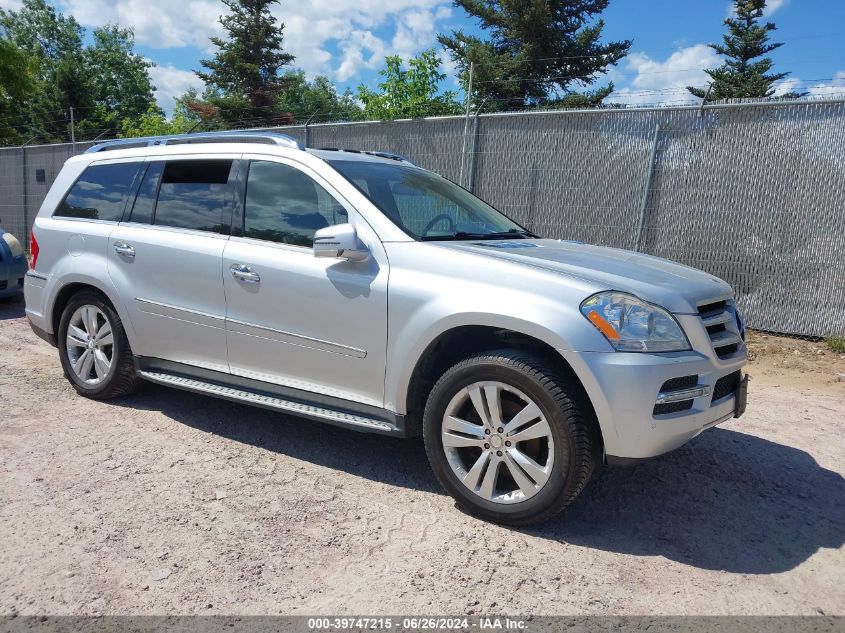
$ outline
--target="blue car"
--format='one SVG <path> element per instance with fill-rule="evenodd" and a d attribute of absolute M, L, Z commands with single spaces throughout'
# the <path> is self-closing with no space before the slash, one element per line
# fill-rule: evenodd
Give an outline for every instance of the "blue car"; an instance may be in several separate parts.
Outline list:
<path fill-rule="evenodd" d="M 24 277 L 28 268 L 28 263 L 22 245 L 12 234 L 7 232 L 0 225 L 0 299 L 20 296 L 23 290 Z"/>

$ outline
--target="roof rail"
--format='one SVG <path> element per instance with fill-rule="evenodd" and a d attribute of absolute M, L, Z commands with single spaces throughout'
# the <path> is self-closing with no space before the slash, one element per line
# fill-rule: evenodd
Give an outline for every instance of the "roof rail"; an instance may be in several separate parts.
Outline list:
<path fill-rule="evenodd" d="M 209 132 L 147 137 L 118 139 L 97 144 L 88 149 L 85 153 L 93 153 L 105 151 L 140 147 L 208 143 L 246 143 L 269 144 L 298 149 L 305 149 L 298 141 L 290 136 L 274 132 L 231 130 L 233 131 Z"/>
<path fill-rule="evenodd" d="M 324 147 L 318 149 L 322 151 L 333 151 L 355 153 L 375 156 L 408 163 L 414 165 L 414 163 L 408 158 L 402 155 L 388 152 L 367 150 L 348 149 L 332 147 Z"/>

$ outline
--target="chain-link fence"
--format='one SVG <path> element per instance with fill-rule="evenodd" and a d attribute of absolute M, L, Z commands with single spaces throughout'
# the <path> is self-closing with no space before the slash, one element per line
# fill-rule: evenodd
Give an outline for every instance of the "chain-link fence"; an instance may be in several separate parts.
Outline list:
<path fill-rule="evenodd" d="M 535 232 L 547 237 L 584 241 L 640 251 L 701 268 L 732 283 L 749 326 L 770 331 L 813 336 L 845 333 L 845 99 L 664 108 L 516 113 L 385 122 L 325 124 L 277 128 L 310 146 L 394 151 L 461 184 Z M 62 162 L 73 152 L 70 145 L 0 149 L 0 218 L 6 228 L 27 238 L 29 226 Z M 77 143 L 75 151 L 84 151 L 90 144 Z"/>

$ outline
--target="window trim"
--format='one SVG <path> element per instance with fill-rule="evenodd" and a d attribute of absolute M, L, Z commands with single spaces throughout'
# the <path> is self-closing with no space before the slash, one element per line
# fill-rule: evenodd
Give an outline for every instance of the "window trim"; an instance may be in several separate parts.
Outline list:
<path fill-rule="evenodd" d="M 235 208 L 236 214 L 233 214 L 232 231 L 231 237 L 243 242 L 275 247 L 280 247 L 284 250 L 313 254 L 313 246 L 304 246 L 245 236 L 245 212 L 247 183 L 250 165 L 254 162 L 268 162 L 288 166 L 302 173 L 324 189 L 335 201 L 347 211 L 348 224 L 354 224 L 351 217 L 363 218 L 354 206 L 350 203 L 323 177 L 305 164 L 287 157 L 267 155 L 243 154 L 241 167 L 242 181 L 238 183 L 241 187 L 238 192 L 239 200 Z"/>
<path fill-rule="evenodd" d="M 136 157 L 118 159 L 93 161 L 86 165 L 68 188 L 58 204 L 54 207 L 50 217 L 55 220 L 70 221 L 92 222 L 102 224 L 120 224 L 126 216 L 127 205 L 130 199 L 134 200 L 135 192 L 139 183 L 138 175 L 146 161 L 144 158 Z M 58 210 L 64 205 L 70 194 L 88 170 L 93 167 L 105 166 L 121 164 L 132 164 L 136 164 L 135 172 L 130 182 L 119 217 L 114 220 L 57 215 Z"/>

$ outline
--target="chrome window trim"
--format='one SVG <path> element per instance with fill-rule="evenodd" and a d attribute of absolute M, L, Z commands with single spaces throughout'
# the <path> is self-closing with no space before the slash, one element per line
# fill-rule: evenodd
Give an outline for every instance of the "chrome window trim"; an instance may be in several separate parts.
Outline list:
<path fill-rule="evenodd" d="M 281 250 L 308 255 L 313 257 L 313 247 L 309 247 L 280 242 L 276 242 L 268 240 L 263 240 L 259 238 L 239 236 L 229 236 L 229 240 L 259 246 L 275 248 Z"/>
<path fill-rule="evenodd" d="M 85 218 L 69 216 L 54 215 L 49 217 L 50 220 L 59 221 L 93 223 L 109 225 L 116 225 L 121 222 L 118 220 L 106 220 L 89 218 Z"/>
<path fill-rule="evenodd" d="M 225 240 L 229 239 L 229 235 L 216 232 L 180 227 L 133 222 L 119 222 L 123 226 L 136 227 L 151 230 L 171 232 L 183 234 L 194 235 L 200 237 L 208 237 Z"/>

